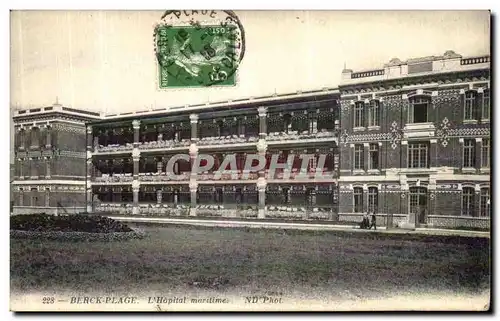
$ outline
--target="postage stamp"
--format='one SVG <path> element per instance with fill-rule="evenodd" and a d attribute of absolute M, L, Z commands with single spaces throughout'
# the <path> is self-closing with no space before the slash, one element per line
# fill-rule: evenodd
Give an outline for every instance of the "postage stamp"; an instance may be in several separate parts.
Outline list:
<path fill-rule="evenodd" d="M 238 17 L 231 11 L 197 10 L 171 10 L 165 12 L 161 19 L 161 23 L 157 24 L 154 29 L 155 47 L 159 73 L 159 85 L 161 89 L 168 88 L 225 86 L 234 86 L 236 82 L 236 72 L 240 63 L 243 58 L 245 49 L 244 32 Z"/>

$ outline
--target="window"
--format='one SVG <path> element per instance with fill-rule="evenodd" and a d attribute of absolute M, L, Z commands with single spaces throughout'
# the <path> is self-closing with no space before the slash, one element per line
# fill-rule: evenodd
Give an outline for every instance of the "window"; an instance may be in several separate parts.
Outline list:
<path fill-rule="evenodd" d="M 490 143 L 491 143 L 490 139 L 484 139 L 482 140 L 481 155 L 481 167 L 484 168 L 489 168 L 490 166 Z"/>
<path fill-rule="evenodd" d="M 469 91 L 465 93 L 464 106 L 464 120 L 473 120 L 474 118 L 474 110 L 476 98 L 476 92 L 472 91 Z"/>
<path fill-rule="evenodd" d="M 428 121 L 427 116 L 428 118 L 428 111 L 429 99 L 422 97 L 412 98 L 408 111 L 408 123 L 424 123 Z"/>
<path fill-rule="evenodd" d="M 480 193 L 480 216 L 489 216 L 490 214 L 490 189 L 488 188 L 481 188 Z"/>
<path fill-rule="evenodd" d="M 475 194 L 474 188 L 470 187 L 464 187 L 462 191 L 462 213 L 460 213 L 464 216 L 475 216 L 474 213 L 474 192 Z"/>
<path fill-rule="evenodd" d="M 428 148 L 429 147 L 427 143 L 408 143 L 408 168 L 428 168 Z"/>
<path fill-rule="evenodd" d="M 475 140 L 473 139 L 465 139 L 464 142 L 463 163 L 463 167 L 468 168 L 475 167 Z"/>
<path fill-rule="evenodd" d="M 354 190 L 354 200 L 353 209 L 355 213 L 362 213 L 363 211 L 363 189 L 359 187 L 355 187 Z"/>
<path fill-rule="evenodd" d="M 370 106 L 368 110 L 368 126 L 379 126 L 379 122 L 380 102 L 376 100 L 372 100 L 370 104 Z"/>
<path fill-rule="evenodd" d="M 354 128 L 359 127 L 364 127 L 364 103 L 362 102 L 357 102 L 355 103 L 354 112 Z"/>
<path fill-rule="evenodd" d="M 379 157 L 379 152 L 378 147 L 379 147 L 377 143 L 371 143 L 369 147 L 369 158 L 368 169 L 378 169 L 379 167 L 379 161 L 378 163 Z"/>
<path fill-rule="evenodd" d="M 482 106 L 482 119 L 489 119 L 490 117 L 490 92 L 489 90 L 485 90 L 483 93 Z"/>
<path fill-rule="evenodd" d="M 370 212 L 377 213 L 378 205 L 378 191 L 376 187 L 369 187 L 368 190 L 368 211 Z"/>
<path fill-rule="evenodd" d="M 364 168 L 363 164 L 364 162 L 363 155 L 364 149 L 363 145 L 359 144 L 356 144 L 354 150 L 354 169 L 362 169 Z"/>

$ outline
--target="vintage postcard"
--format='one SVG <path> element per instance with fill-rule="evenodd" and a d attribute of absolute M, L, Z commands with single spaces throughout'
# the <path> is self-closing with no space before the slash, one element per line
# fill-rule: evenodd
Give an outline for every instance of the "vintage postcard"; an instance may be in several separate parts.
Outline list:
<path fill-rule="evenodd" d="M 10 11 L 11 116 L 10 239 L 10 309 L 15 312 L 38 311 L 490 311 L 491 292 L 491 104 L 490 11 L 252 11 L 167 9 L 155 11 Z"/>

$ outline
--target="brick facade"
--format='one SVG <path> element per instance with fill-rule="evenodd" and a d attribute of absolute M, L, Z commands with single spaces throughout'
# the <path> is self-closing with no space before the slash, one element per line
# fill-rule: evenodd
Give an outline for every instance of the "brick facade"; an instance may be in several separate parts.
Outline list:
<path fill-rule="evenodd" d="M 481 146 L 490 142 L 490 116 L 489 98 L 490 81 L 489 58 L 480 59 L 477 66 L 468 65 L 464 68 L 464 60 L 459 56 L 447 56 L 443 56 L 444 65 L 455 66 L 456 70 L 437 71 L 419 76 L 418 72 L 410 77 L 404 74 L 389 80 L 378 74 L 362 79 L 351 80 L 352 71 L 346 69 L 343 74 L 344 84 L 340 86 L 341 97 L 340 172 L 340 215 L 346 217 L 360 216 L 355 211 L 355 194 L 362 190 L 362 212 L 368 211 L 367 189 L 371 186 L 377 188 L 376 211 L 380 216 L 404 217 L 417 226 L 448 226 L 489 227 L 490 164 L 491 150 L 487 153 Z M 375 103 L 378 104 L 377 126 L 369 126 L 373 112 Z M 371 163 L 370 146 L 377 146 L 377 161 Z M 392 66 L 386 64 L 385 73 L 392 73 Z M 469 151 L 471 167 L 465 168 Z M 376 169 L 371 168 L 370 164 L 378 165 Z M 399 70 L 405 70 L 403 62 L 401 65 Z M 470 149 L 464 148 L 464 144 L 469 144 Z M 468 103 L 466 97 L 473 97 Z M 467 198 L 466 193 L 473 195 Z"/>
<path fill-rule="evenodd" d="M 98 114 L 85 111 L 69 110 L 65 107 L 57 105 L 49 107 L 17 111 L 13 118 L 15 130 L 14 137 L 14 151 L 15 155 L 13 176 L 11 186 L 14 214 L 23 214 L 44 212 L 49 213 L 74 213 L 83 212 L 85 208 L 85 148 L 85 122 L 93 118 L 99 118 Z"/>

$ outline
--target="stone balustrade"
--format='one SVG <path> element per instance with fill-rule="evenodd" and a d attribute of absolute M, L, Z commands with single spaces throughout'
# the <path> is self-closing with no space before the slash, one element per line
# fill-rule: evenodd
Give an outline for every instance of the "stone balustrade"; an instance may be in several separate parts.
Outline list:
<path fill-rule="evenodd" d="M 461 59 L 461 65 L 466 65 L 482 63 L 489 63 L 490 61 L 490 56 L 484 56 L 480 57 L 476 57 L 466 58 Z"/>

